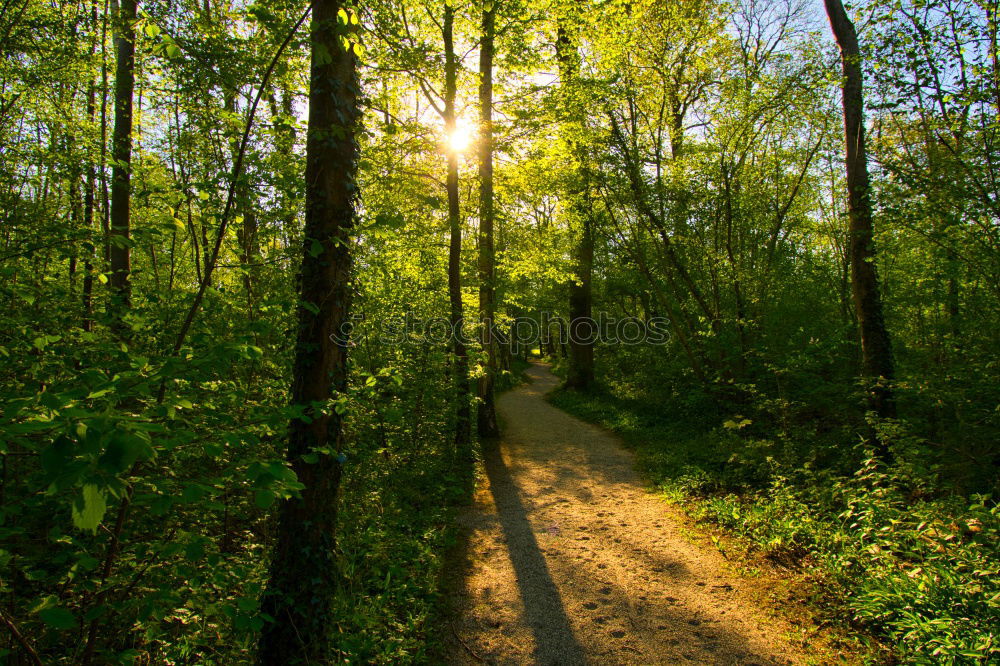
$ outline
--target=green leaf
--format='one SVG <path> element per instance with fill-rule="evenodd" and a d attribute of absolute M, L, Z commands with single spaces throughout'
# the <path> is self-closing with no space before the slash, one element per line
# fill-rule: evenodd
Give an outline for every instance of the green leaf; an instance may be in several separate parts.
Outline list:
<path fill-rule="evenodd" d="M 66 436 L 60 436 L 42 450 L 40 456 L 40 460 L 43 470 L 52 477 L 63 472 L 72 460 L 73 454 L 73 443 Z"/>
<path fill-rule="evenodd" d="M 181 494 L 182 501 L 189 503 L 197 502 L 210 493 L 212 489 L 200 484 L 193 483 L 186 485 Z"/>
<path fill-rule="evenodd" d="M 276 498 L 275 493 L 267 489 L 257 489 L 255 492 L 254 501 L 257 506 L 262 509 L 267 509 L 273 504 Z"/>
<path fill-rule="evenodd" d="M 107 506 L 105 498 L 99 487 L 94 484 L 84 484 L 81 495 L 74 501 L 72 509 L 72 518 L 74 525 L 78 528 L 95 532 L 106 512 Z"/>
<path fill-rule="evenodd" d="M 108 612 L 109 608 L 106 604 L 100 604 L 93 607 L 86 612 L 84 619 L 86 622 L 90 622 L 103 616 Z"/>
<path fill-rule="evenodd" d="M 150 454 L 150 448 L 147 441 L 138 435 L 131 433 L 115 433 L 111 438 L 104 452 L 97 463 L 104 469 L 115 475 L 119 474 L 130 468 L 140 457 L 147 458 Z"/>
<path fill-rule="evenodd" d="M 39 616 L 45 624 L 53 628 L 62 630 L 72 628 L 76 626 L 76 619 L 72 612 L 65 608 L 61 607 L 52 607 L 39 610 Z"/>
<path fill-rule="evenodd" d="M 194 562 L 200 560 L 204 555 L 204 544 L 199 541 L 198 541 L 187 544 L 185 548 L 185 556 L 188 561 Z"/>

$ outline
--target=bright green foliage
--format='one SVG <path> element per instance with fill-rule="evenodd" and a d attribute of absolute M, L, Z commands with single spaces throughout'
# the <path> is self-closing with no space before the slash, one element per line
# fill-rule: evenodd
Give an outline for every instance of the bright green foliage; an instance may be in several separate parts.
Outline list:
<path fill-rule="evenodd" d="M 495 79 L 497 320 L 504 330 L 518 317 L 566 316 L 574 241 L 585 213 L 594 231 L 594 310 L 614 317 L 667 318 L 671 339 L 665 346 L 599 345 L 597 393 L 557 395 L 557 404 L 624 433 L 656 485 L 780 565 L 814 573 L 835 602 L 829 615 L 893 642 L 910 661 L 991 662 L 1000 658 L 997 495 L 1000 430 L 1000 261 L 998 171 L 997 8 L 990 2 L 865 1 L 863 30 L 879 265 L 888 326 L 897 355 L 899 421 L 873 424 L 896 455 L 892 465 L 877 464 L 858 443 L 867 426 L 858 384 L 859 351 L 846 256 L 844 171 L 836 54 L 822 18 L 797 1 L 573 2 L 498 2 Z M 301 3 L 140 2 L 136 50 L 131 209 L 131 283 L 132 303 L 118 329 L 108 314 L 109 187 L 115 65 L 114 24 L 103 3 L 26 1 L 0 14 L 0 586 L 5 613 L 45 663 L 244 663 L 268 618 L 259 611 L 278 506 L 304 487 L 284 460 L 286 424 L 302 410 L 288 406 L 299 259 L 322 249 L 301 235 L 309 32 L 303 27 L 263 75 L 305 8 Z M 377 0 L 337 19 L 357 33 L 364 102 L 357 235 L 349 239 L 355 259 L 350 388 L 325 406 L 346 416 L 347 446 L 308 454 L 337 456 L 344 470 L 338 543 L 343 588 L 336 599 L 332 662 L 431 662 L 454 507 L 468 496 L 472 469 L 453 452 L 454 362 L 446 339 L 403 330 L 403 323 L 442 320 L 449 315 L 441 4 Z M 479 5 L 455 5 L 459 127 L 475 128 Z M 475 132 L 459 164 L 465 312 L 478 312 Z M 580 46 L 579 81 L 560 86 L 555 49 L 558 20 Z M 205 278 L 230 190 L 234 202 L 210 284 Z M 240 173 L 232 173 L 256 92 L 262 92 Z M 520 361 L 502 349 L 500 386 L 515 382 Z M 25 647 L 3 637 L 0 659 L 23 659 Z M 482 373 L 483 351 L 472 344 L 469 373 Z M 467 315 L 466 336 L 475 341 L 475 318 Z M 559 363 L 565 348 L 541 345 Z"/>

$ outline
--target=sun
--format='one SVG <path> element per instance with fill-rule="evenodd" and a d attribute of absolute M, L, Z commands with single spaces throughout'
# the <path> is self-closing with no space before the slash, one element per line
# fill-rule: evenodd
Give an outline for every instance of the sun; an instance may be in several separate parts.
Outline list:
<path fill-rule="evenodd" d="M 472 134 L 470 128 L 463 125 L 458 125 L 455 129 L 447 138 L 447 144 L 450 151 L 457 153 L 463 153 L 470 147 L 472 140 Z"/>

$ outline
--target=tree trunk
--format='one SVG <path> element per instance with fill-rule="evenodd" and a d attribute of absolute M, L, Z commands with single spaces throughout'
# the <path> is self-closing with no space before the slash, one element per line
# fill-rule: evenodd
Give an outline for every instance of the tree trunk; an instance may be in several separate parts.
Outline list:
<path fill-rule="evenodd" d="M 278 144 L 282 153 L 290 163 L 294 163 L 295 147 L 298 132 L 293 124 L 288 124 L 282 134 L 282 139 Z M 282 202 L 285 213 L 284 219 L 286 228 L 290 230 L 295 228 L 296 214 L 296 202 L 294 194 L 291 194 L 287 188 L 282 189 Z M 282 113 L 288 119 L 294 118 L 293 94 L 290 84 L 283 88 L 282 101 Z"/>
<path fill-rule="evenodd" d="M 110 225 L 109 235 L 111 307 L 113 325 L 120 334 L 125 329 L 121 318 L 129 308 L 131 299 L 130 274 L 130 181 L 131 171 L 132 133 L 135 54 L 135 38 L 134 27 L 137 11 L 137 0 L 122 0 L 117 18 L 117 26 L 115 39 L 117 52 L 114 99 L 114 127 L 112 141 L 112 171 Z"/>
<path fill-rule="evenodd" d="M 251 322 L 255 320 L 254 293 L 256 265 L 259 261 L 258 224 L 257 212 L 250 196 L 249 187 L 245 180 L 241 180 L 235 191 L 235 207 L 243 221 L 237 231 L 237 238 L 241 250 L 240 257 L 243 285 L 247 302 L 248 317 Z M 233 164 L 237 162 L 240 144 L 238 132 L 230 136 L 230 154 Z M 236 114 L 235 93 L 226 91 L 223 107 L 228 113 Z"/>
<path fill-rule="evenodd" d="M 589 215 L 585 215 L 582 220 L 582 227 L 574 255 L 577 279 L 570 284 L 569 305 L 570 331 L 569 346 L 570 353 L 566 384 L 568 388 L 580 390 L 586 389 L 594 380 L 594 338 L 596 326 L 592 316 L 592 282 L 593 238 Z"/>
<path fill-rule="evenodd" d="M 884 321 L 882 304 L 876 267 L 869 179 L 867 164 L 863 115 L 863 85 L 859 46 L 854 26 L 848 17 L 840 0 L 825 0 L 825 5 L 834 35 L 841 51 L 844 80 L 842 97 L 845 127 L 849 225 L 848 229 L 852 295 L 859 325 L 863 359 L 863 375 L 869 381 L 868 396 L 871 409 L 880 418 L 895 418 L 896 410 L 890 383 L 894 377 L 894 362 L 890 340 Z M 879 444 L 880 454 L 887 456 L 888 452 L 883 443 Z"/>
<path fill-rule="evenodd" d="M 552 333 L 552 318 L 550 312 L 544 311 L 540 314 L 541 324 L 541 336 L 540 351 L 546 356 L 553 359 L 556 357 L 556 350 L 554 337 Z"/>
<path fill-rule="evenodd" d="M 75 168 L 68 178 L 68 191 L 70 211 L 70 225 L 74 233 L 78 232 L 82 226 L 84 215 L 84 202 L 80 187 L 81 175 Z M 68 291 L 71 295 L 75 292 L 76 276 L 78 265 L 78 248 L 73 247 L 71 252 L 68 265 L 68 276 L 69 280 Z M 67 135 L 67 143 L 71 145 L 74 140 L 72 135 Z"/>
<path fill-rule="evenodd" d="M 93 263 L 94 249 L 90 235 L 93 231 L 95 218 L 94 214 L 96 191 L 96 169 L 91 152 L 88 148 L 84 200 L 84 226 L 88 234 L 88 239 L 84 246 L 85 258 L 82 291 L 82 306 L 83 310 L 82 327 L 84 331 L 90 332 L 93 328 Z M 94 124 L 96 113 L 96 95 L 95 84 L 92 80 L 89 84 L 87 98 L 87 113 L 90 123 Z M 96 3 L 94 3 L 92 11 L 92 19 L 95 31 L 98 22 Z"/>
<path fill-rule="evenodd" d="M 491 4 L 489 9 L 483 11 L 480 51 L 480 83 L 479 94 L 480 112 L 479 143 L 480 208 L 479 245 L 479 293 L 481 326 L 480 339 L 486 358 L 486 368 L 479 381 L 478 392 L 477 430 L 480 438 L 494 438 L 500 434 L 495 409 L 494 385 L 497 366 L 496 345 L 494 338 L 495 298 L 494 207 L 493 184 L 493 123 L 492 118 L 493 84 L 494 33 L 496 5 Z"/>
<path fill-rule="evenodd" d="M 459 194 L 458 151 L 449 146 L 447 150 L 447 186 L 450 239 L 448 271 L 448 279 L 453 352 L 455 357 L 454 375 L 456 395 L 455 448 L 458 457 L 468 457 L 471 441 L 471 411 L 469 399 L 470 385 L 468 366 L 468 355 L 463 332 L 463 311 L 461 277 L 461 254 L 462 236 Z M 457 60 L 454 50 L 453 37 L 454 7 L 447 2 L 444 9 L 443 32 L 446 74 L 444 119 L 446 133 L 450 138 L 456 130 Z"/>
<path fill-rule="evenodd" d="M 742 376 L 746 369 L 746 362 L 749 348 L 746 327 L 748 317 L 739 273 L 740 269 L 733 243 L 734 221 L 733 203 L 734 195 L 733 173 L 728 165 L 722 163 L 720 167 L 723 180 L 723 207 L 726 224 L 725 244 L 726 254 L 731 272 L 732 288 L 734 297 L 736 328 L 739 347 L 739 353 L 733 364 L 736 373 Z"/>
<path fill-rule="evenodd" d="M 336 589 L 335 530 L 343 444 L 342 418 L 329 404 L 330 399 L 345 392 L 347 381 L 347 345 L 343 337 L 349 317 L 351 255 L 349 237 L 353 230 L 358 148 L 355 137 L 360 118 L 356 61 L 352 51 L 342 46 L 337 13 L 345 8 L 341 0 L 312 0 L 312 55 L 307 143 L 304 248 L 299 280 L 298 326 L 290 403 L 302 409 L 306 419 L 292 418 L 289 427 L 287 458 L 303 487 L 299 497 L 285 500 L 280 507 L 277 539 L 262 609 L 275 620 L 262 629 L 258 658 L 264 664 L 327 663 L 330 659 L 331 602 Z"/>
<path fill-rule="evenodd" d="M 594 380 L 594 359 L 593 350 L 595 327 L 592 316 L 592 275 L 593 253 L 592 213 L 587 198 L 587 175 L 579 136 L 567 138 L 569 152 L 573 156 L 575 173 L 571 175 L 572 184 L 568 193 L 572 222 L 579 226 L 574 253 L 574 265 L 575 279 L 569 283 L 569 362 L 565 387 L 580 390 L 586 389 Z M 561 24 L 557 34 L 557 56 L 564 99 L 564 111 L 568 123 L 582 127 L 583 121 L 578 92 L 575 85 L 579 72 L 579 60 L 576 44 Z"/>

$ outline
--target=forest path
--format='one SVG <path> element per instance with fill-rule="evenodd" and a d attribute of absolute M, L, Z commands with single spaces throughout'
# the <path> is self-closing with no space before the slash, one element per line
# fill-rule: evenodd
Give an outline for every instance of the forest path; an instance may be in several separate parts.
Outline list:
<path fill-rule="evenodd" d="M 716 664 L 786 664 L 807 661 L 804 652 L 788 640 L 792 626 L 769 615 L 744 591 L 755 583 L 730 574 L 718 549 L 686 539 L 680 514 L 644 488 L 634 469 L 633 457 L 612 434 L 574 418 L 549 404 L 543 396 L 558 385 L 558 379 L 543 365 L 535 364 L 527 372 L 532 382 L 499 396 L 497 408 L 504 427 L 501 445 L 485 455 L 487 482 L 477 491 L 474 502 L 459 518 L 467 539 L 464 557 L 453 574 L 452 597 L 455 613 L 445 655 L 450 663 L 533 664 L 669 664 L 681 662 Z"/>

